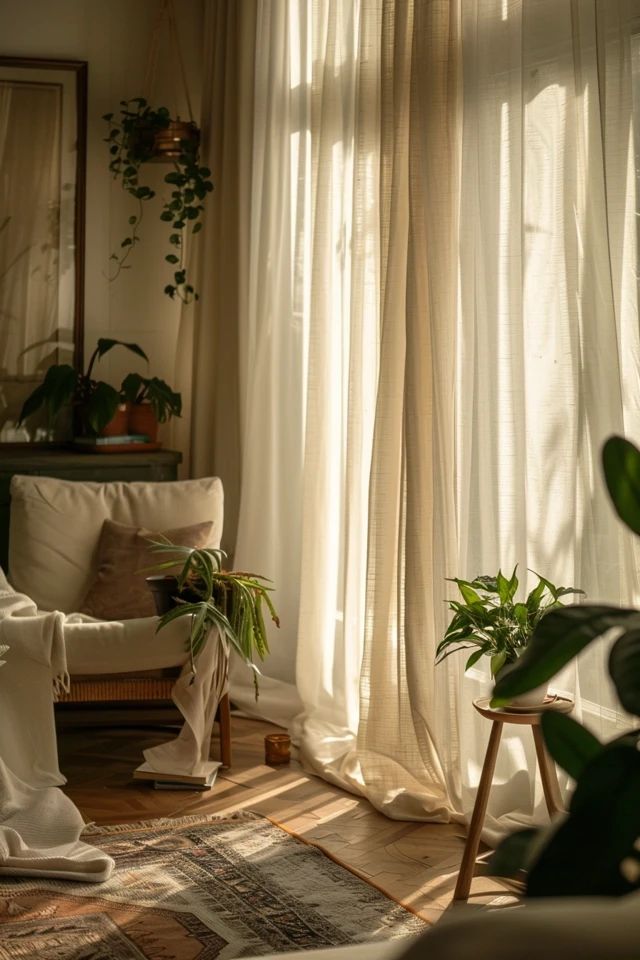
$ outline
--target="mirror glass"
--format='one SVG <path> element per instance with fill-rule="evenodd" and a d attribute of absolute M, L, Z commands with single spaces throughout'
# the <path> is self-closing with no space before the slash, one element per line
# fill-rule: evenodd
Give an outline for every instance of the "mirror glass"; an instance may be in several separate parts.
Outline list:
<path fill-rule="evenodd" d="M 48 442 L 58 438 L 51 433 L 45 420 L 26 429 L 16 425 L 23 402 L 43 377 L 51 363 L 82 364 L 84 216 L 86 133 L 86 62 L 0 58 L 0 442 Z"/>

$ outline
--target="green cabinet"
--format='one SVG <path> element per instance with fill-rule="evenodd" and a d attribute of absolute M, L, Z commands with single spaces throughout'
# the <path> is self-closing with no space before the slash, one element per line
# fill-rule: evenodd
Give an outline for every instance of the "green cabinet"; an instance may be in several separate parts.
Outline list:
<path fill-rule="evenodd" d="M 101 482 L 110 481 L 150 481 L 159 482 L 175 480 L 182 457 L 178 451 L 165 450 L 143 453 L 94 454 L 55 448 L 12 447 L 0 445 L 0 566 L 7 572 L 10 504 L 10 481 L 14 474 L 46 476 L 69 480 Z"/>

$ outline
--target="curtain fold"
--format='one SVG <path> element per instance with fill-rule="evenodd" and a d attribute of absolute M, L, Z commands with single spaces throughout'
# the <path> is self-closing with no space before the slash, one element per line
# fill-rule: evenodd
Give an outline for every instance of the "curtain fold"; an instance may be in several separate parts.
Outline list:
<path fill-rule="evenodd" d="M 640 45 L 634 33 L 639 0 L 455 0 L 256 0 L 238 8 L 254 70 L 235 103 L 245 123 L 243 166 L 224 166 L 242 226 L 242 253 L 222 283 L 237 310 L 238 331 L 212 342 L 218 318 L 210 300 L 213 327 L 200 330 L 199 391 L 212 350 L 229 381 L 237 360 L 238 406 L 236 459 L 242 462 L 236 564 L 272 576 L 282 619 L 255 706 L 249 679 L 234 671 L 233 698 L 245 709 L 290 725 L 307 767 L 367 798 L 390 817 L 461 820 L 472 808 L 489 730 L 472 701 L 490 691 L 488 672 L 479 664 L 464 677 L 462 655 L 434 667 L 435 650 L 449 619 L 446 601 L 454 592 L 446 579 L 519 569 L 522 586 L 531 588 L 532 569 L 557 582 L 584 588 L 592 600 L 639 603 L 638 547 L 612 516 L 598 465 L 600 445 L 610 432 L 640 433 L 636 186 L 639 146 L 633 85 L 640 77 Z M 509 727 L 502 743 L 485 835 L 491 841 L 511 827 L 547 819 L 529 732 Z M 606 644 L 557 677 L 556 688 L 575 694 L 586 721 L 605 735 L 624 727 L 606 676 Z M 199 426 L 200 464 L 216 464 L 216 445 Z M 235 133 L 230 111 L 219 113 L 222 139 Z M 219 248 L 211 241 L 208 270 L 216 265 Z M 213 82 L 218 98 L 226 83 L 219 72 Z M 205 404 L 200 419 L 222 415 Z M 227 2 L 211 0 L 211 10 L 228 10 Z"/>
<path fill-rule="evenodd" d="M 438 676 L 434 670 L 435 644 L 444 627 L 445 576 L 455 565 L 453 402 L 457 269 L 457 34 L 458 24 L 456 3 L 386 3 L 382 36 L 383 128 L 381 154 L 391 159 L 384 172 L 382 196 L 382 228 L 387 253 L 382 262 L 382 345 L 371 475 L 365 652 L 362 667 L 361 717 L 357 745 L 363 782 L 374 805 L 394 817 L 448 819 L 452 809 L 446 783 L 456 766 L 458 729 L 447 664 Z"/>
<path fill-rule="evenodd" d="M 222 478 L 225 495 L 225 521 L 222 547 L 233 558 L 237 534 L 241 473 L 241 399 L 245 385 L 239 378 L 241 317 L 247 314 L 247 277 L 251 233 L 249 196 L 245 186 L 251 176 L 253 140 L 254 80 L 256 45 L 256 15 L 254 3 L 239 5 L 231 0 L 205 0 L 204 58 L 205 70 L 202 101 L 202 161 L 212 170 L 214 190 L 209 199 L 203 230 L 194 251 L 199 279 L 200 302 L 182 310 L 178 340 L 181 348 L 176 358 L 176 381 L 183 396 L 184 417 L 172 421 L 171 442 L 182 451 L 189 476 L 217 475 Z"/>

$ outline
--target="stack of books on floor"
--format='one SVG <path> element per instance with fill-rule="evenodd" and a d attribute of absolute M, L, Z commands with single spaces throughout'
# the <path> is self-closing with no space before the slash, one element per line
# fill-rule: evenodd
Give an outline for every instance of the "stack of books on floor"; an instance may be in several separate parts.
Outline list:
<path fill-rule="evenodd" d="M 217 761 L 210 761 L 202 765 L 202 773 L 198 775 L 192 775 L 169 773 L 163 773 L 156 770 L 148 763 L 144 763 L 134 771 L 133 779 L 138 780 L 150 781 L 155 789 L 184 790 L 210 790 L 215 781 L 218 770 L 222 764 Z"/>

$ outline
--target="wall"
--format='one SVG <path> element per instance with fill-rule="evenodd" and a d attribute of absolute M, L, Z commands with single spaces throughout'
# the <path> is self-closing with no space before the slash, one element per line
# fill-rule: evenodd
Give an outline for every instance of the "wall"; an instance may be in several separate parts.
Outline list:
<path fill-rule="evenodd" d="M 100 335 L 139 343 L 150 357 L 149 371 L 174 385 L 180 309 L 161 292 L 172 276 L 163 256 L 169 252 L 167 225 L 159 220 L 158 197 L 147 208 L 141 230 L 141 243 L 131 259 L 132 267 L 111 284 L 108 279 L 109 255 L 117 250 L 126 232 L 132 202 L 108 173 L 108 146 L 102 141 L 107 129 L 102 114 L 117 110 L 119 101 L 142 94 L 150 40 L 158 7 L 156 0 L 0 0 L 0 55 L 44 57 L 87 60 L 89 67 L 87 178 L 85 352 L 88 356 Z M 191 99 L 198 120 L 202 69 L 203 0 L 178 0 L 174 3 Z M 164 27 L 161 35 L 160 60 L 152 98 L 154 105 L 165 105 L 185 118 L 187 114 L 178 64 Z M 125 373 L 135 369 L 145 372 L 147 366 L 127 351 L 116 349 L 101 362 L 99 375 L 117 385 Z M 150 176 L 159 186 L 167 169 L 162 165 L 149 165 Z"/>

